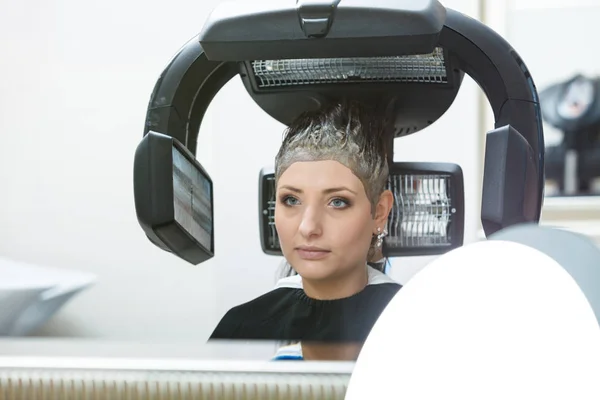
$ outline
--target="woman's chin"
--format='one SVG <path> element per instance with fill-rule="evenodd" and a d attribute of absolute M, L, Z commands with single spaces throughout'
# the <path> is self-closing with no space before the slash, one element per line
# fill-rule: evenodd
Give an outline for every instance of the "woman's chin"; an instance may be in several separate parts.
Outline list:
<path fill-rule="evenodd" d="M 304 279 L 311 280 L 321 280 L 326 279 L 332 275 L 334 271 L 330 268 L 327 262 L 319 261 L 313 261 L 299 260 L 294 266 L 295 271 Z"/>

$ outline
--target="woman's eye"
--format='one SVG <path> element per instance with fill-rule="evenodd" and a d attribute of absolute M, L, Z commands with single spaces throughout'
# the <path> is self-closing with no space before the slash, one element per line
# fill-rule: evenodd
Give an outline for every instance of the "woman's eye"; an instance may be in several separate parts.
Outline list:
<path fill-rule="evenodd" d="M 335 208 L 343 208 L 348 206 L 348 202 L 342 199 L 333 199 L 330 204 Z"/>
<path fill-rule="evenodd" d="M 282 199 L 282 202 L 286 205 L 290 206 L 294 206 L 298 204 L 298 199 L 295 198 L 290 196 L 287 196 Z"/>

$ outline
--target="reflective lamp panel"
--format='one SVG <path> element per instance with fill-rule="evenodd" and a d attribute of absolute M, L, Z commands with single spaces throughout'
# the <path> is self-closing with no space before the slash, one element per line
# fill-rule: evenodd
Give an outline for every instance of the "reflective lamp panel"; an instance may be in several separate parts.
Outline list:
<path fill-rule="evenodd" d="M 384 240 L 384 255 L 393 257 L 415 255 L 430 255 L 441 254 L 462 245 L 464 233 L 464 191 L 462 170 L 458 165 L 446 163 L 393 163 L 387 187 L 394 193 L 394 204 L 389 216 L 387 228 L 388 234 Z"/>
<path fill-rule="evenodd" d="M 447 74 L 443 49 L 437 48 L 429 54 L 383 57 L 335 58 L 264 60 L 256 60 L 252 62 L 252 69 L 259 88 L 281 87 L 303 85 L 335 83 L 382 82 L 411 82 L 441 84 L 447 83 Z"/>
<path fill-rule="evenodd" d="M 201 245 L 208 250 L 212 250 L 213 221 L 212 196 L 212 191 L 211 182 L 208 180 L 207 175 L 178 150 L 174 145 L 172 149 L 173 165 L 173 195 L 174 215 L 175 221 Z"/>
<path fill-rule="evenodd" d="M 458 165 L 446 163 L 395 163 L 391 166 L 388 187 L 394 194 L 394 203 L 387 222 L 388 235 L 384 241 L 384 255 L 391 257 L 428 255 L 441 254 L 462 245 L 464 232 L 464 191 L 462 170 Z M 275 201 L 275 186 L 273 169 L 265 168 L 260 172 L 259 187 L 259 220 L 262 250 L 268 255 L 282 255 L 274 221 Z"/>

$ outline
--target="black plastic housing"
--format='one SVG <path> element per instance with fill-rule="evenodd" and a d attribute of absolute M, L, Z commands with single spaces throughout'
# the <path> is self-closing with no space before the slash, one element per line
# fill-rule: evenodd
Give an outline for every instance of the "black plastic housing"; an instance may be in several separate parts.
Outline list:
<path fill-rule="evenodd" d="M 213 257 L 214 253 L 214 211 L 212 181 L 209 175 L 186 147 L 170 136 L 150 131 L 143 139 L 137 148 L 134 161 L 134 194 L 137 217 L 140 224 L 149 239 L 157 246 L 193 264 L 199 264 Z M 176 220 L 175 213 L 173 147 L 177 150 L 202 176 L 210 185 L 210 248 L 203 245 Z"/>
<path fill-rule="evenodd" d="M 393 137 L 406 136 L 420 131 L 431 125 L 441 117 L 452 105 L 458 93 L 464 76 L 464 72 L 452 67 L 458 63 L 449 52 L 444 51 L 446 79 L 444 83 L 403 82 L 389 82 L 327 83 L 315 85 L 268 88 L 258 88 L 251 64 L 246 62 L 240 64 L 240 74 L 245 87 L 255 102 L 268 114 L 282 124 L 289 125 L 303 112 L 316 110 L 330 102 L 343 99 L 354 99 L 371 104 L 376 104 L 381 108 L 390 107 L 394 116 Z"/>
<path fill-rule="evenodd" d="M 544 192 L 544 138 L 538 94 L 532 76 L 522 59 L 506 40 L 481 22 L 443 6 L 435 0 L 300 0 L 254 1 L 241 0 L 220 5 L 210 18 L 201 34 L 188 42 L 166 67 L 152 92 L 144 127 L 144 135 L 154 131 L 173 137 L 187 148 L 191 154 L 196 154 L 198 133 L 203 117 L 215 94 L 234 76 L 239 75 L 251 97 L 261 109 L 276 120 L 288 125 L 303 112 L 317 108 L 326 102 L 344 97 L 393 105 L 396 113 L 394 137 L 415 134 L 438 120 L 452 105 L 466 72 L 483 89 L 494 113 L 496 130 L 508 126 L 520 135 L 521 144 L 505 146 L 510 140 L 499 140 L 497 135 L 488 135 L 481 216 L 487 235 L 519 221 L 539 222 Z M 442 48 L 447 78 L 443 83 L 421 82 L 392 82 L 319 83 L 281 88 L 258 88 L 251 64 L 252 60 L 302 58 L 409 56 L 427 54 L 437 48 Z M 498 182 L 525 185 L 519 188 L 503 185 L 505 193 L 499 193 L 495 186 Z M 523 168 L 504 168 L 515 160 L 522 160 L 525 153 L 530 161 L 516 163 Z M 148 235 L 154 243 L 161 243 L 153 233 Z M 156 194 L 144 194 L 145 198 L 152 198 Z"/>
<path fill-rule="evenodd" d="M 431 52 L 435 46 L 446 16 L 446 9 L 436 0 L 381 0 L 377 1 L 341 0 L 280 0 L 276 1 L 254 1 L 220 2 L 210 15 L 199 36 L 199 40 L 209 60 L 230 61 L 242 61 L 256 59 L 277 59 L 296 58 L 384 56 L 403 54 L 418 54 Z"/>
<path fill-rule="evenodd" d="M 527 196 L 526 191 L 536 184 L 536 163 L 535 156 L 531 148 L 521 134 L 511 126 L 505 126 L 488 132 L 486 139 L 485 164 L 482 197 L 482 222 L 483 228 L 487 235 L 496 232 L 509 226 L 535 220 L 538 211 L 535 199 Z"/>

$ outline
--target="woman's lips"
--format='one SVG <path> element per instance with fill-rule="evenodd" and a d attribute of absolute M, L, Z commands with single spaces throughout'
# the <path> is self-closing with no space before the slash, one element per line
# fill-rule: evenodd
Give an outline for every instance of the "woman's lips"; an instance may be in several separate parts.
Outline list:
<path fill-rule="evenodd" d="M 296 250 L 300 258 L 306 260 L 320 260 L 326 258 L 330 253 L 330 251 L 324 249 L 312 247 L 297 247 Z"/>

